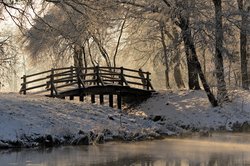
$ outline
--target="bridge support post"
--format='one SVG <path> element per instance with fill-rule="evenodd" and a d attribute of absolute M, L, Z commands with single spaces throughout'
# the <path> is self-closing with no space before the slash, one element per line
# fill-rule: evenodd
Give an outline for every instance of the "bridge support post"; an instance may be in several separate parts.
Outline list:
<path fill-rule="evenodd" d="M 79 101 L 83 102 L 84 100 L 84 96 L 82 94 L 79 98 Z"/>
<path fill-rule="evenodd" d="M 121 95 L 118 94 L 117 97 L 117 105 L 118 109 L 122 109 L 122 99 Z"/>
<path fill-rule="evenodd" d="M 103 105 L 104 103 L 104 98 L 103 94 L 100 94 L 99 96 L 100 104 Z"/>
<path fill-rule="evenodd" d="M 91 103 L 95 103 L 95 95 L 91 95 Z"/>
<path fill-rule="evenodd" d="M 109 106 L 113 108 L 113 95 L 111 93 L 109 96 Z"/>
<path fill-rule="evenodd" d="M 70 100 L 74 100 L 74 96 L 70 96 Z"/>

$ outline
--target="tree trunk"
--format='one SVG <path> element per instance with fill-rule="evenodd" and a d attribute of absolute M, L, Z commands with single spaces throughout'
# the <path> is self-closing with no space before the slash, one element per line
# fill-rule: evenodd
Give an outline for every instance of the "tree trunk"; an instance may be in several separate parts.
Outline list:
<path fill-rule="evenodd" d="M 74 62 L 74 66 L 78 68 L 83 68 L 83 51 L 81 47 L 77 45 L 75 45 L 74 48 L 74 58 L 73 56 Z"/>
<path fill-rule="evenodd" d="M 167 90 L 168 89 L 170 89 L 169 76 L 169 64 L 167 52 L 167 47 L 165 41 L 165 26 L 164 22 L 161 22 L 159 23 L 161 35 L 161 41 L 163 49 L 163 53 L 165 66 L 166 67 L 165 72 L 165 79 L 167 80 L 165 80 Z"/>
<path fill-rule="evenodd" d="M 222 54 L 223 44 L 223 37 L 222 18 L 222 11 L 221 0 L 213 0 L 214 5 L 215 9 L 215 65 L 216 69 L 217 87 L 218 91 L 217 92 L 217 98 L 219 102 L 222 102 L 228 100 L 228 97 L 226 85 L 224 73 L 224 67 Z"/>
<path fill-rule="evenodd" d="M 180 27 L 182 31 L 182 35 L 184 43 L 186 56 L 187 60 L 188 72 L 188 84 L 190 89 L 199 90 L 200 88 L 199 84 L 198 73 L 195 66 L 196 65 L 194 62 L 194 56 L 196 56 L 196 51 L 191 49 L 191 39 L 192 41 L 191 31 L 189 27 L 189 22 L 188 18 L 181 17 L 180 20 Z"/>
<path fill-rule="evenodd" d="M 228 85 L 230 88 L 231 84 L 231 76 L 232 66 L 232 62 L 229 58 L 229 63 L 228 76 Z"/>
<path fill-rule="evenodd" d="M 107 51 L 98 39 L 93 35 L 92 36 L 93 40 L 97 45 L 99 50 L 105 61 L 107 66 L 110 67 L 111 67 L 111 63 L 110 58 Z"/>
<path fill-rule="evenodd" d="M 181 55 L 179 45 L 180 44 L 179 40 L 179 36 L 177 31 L 176 28 L 173 28 L 173 36 L 172 38 L 174 47 L 175 47 L 174 53 L 175 55 L 173 59 L 174 63 L 174 77 L 176 84 L 178 88 L 178 89 L 182 89 L 186 87 L 185 86 L 184 81 L 183 81 L 180 67 L 181 61 L 180 57 Z"/>
<path fill-rule="evenodd" d="M 86 55 L 85 46 L 83 46 L 81 47 L 83 56 L 84 66 L 86 68 L 88 67 L 87 56 Z M 86 70 L 86 71 L 87 71 L 88 70 Z"/>
<path fill-rule="evenodd" d="M 180 89 L 185 88 L 185 86 L 184 81 L 183 81 L 181 72 L 180 67 L 180 54 L 178 46 L 176 49 L 176 54 L 174 60 L 174 64 L 175 62 L 174 67 L 174 77 L 176 84 L 179 90 Z"/>
<path fill-rule="evenodd" d="M 199 74 L 201 82 L 202 82 L 204 89 L 205 90 L 207 95 L 210 102 L 213 106 L 218 106 L 218 103 L 216 99 L 211 91 L 209 86 L 204 75 L 199 62 L 198 59 L 195 48 L 194 43 L 189 26 L 189 18 L 187 17 L 183 17 L 180 15 L 179 14 L 179 19 L 180 23 L 175 23 L 181 28 L 182 32 L 182 36 L 184 41 L 186 51 L 187 59 L 189 59 L 189 56 L 192 62 L 191 66 L 194 67 L 196 75 L 195 78 L 197 78 L 196 81 L 196 85 L 198 82 L 198 87 L 199 85 L 198 78 L 198 74 Z M 171 7 L 171 3 L 170 5 L 167 1 L 163 1 L 170 7 Z M 190 77 L 189 80 L 190 82 Z M 191 51 L 191 55 L 190 53 Z"/>
<path fill-rule="evenodd" d="M 177 62 L 174 67 L 174 76 L 176 84 L 178 88 L 178 89 L 182 89 L 185 88 L 185 85 L 183 81 L 182 76 L 180 69 L 180 65 L 179 62 Z"/>
<path fill-rule="evenodd" d="M 206 78 L 206 62 L 207 64 L 206 57 L 206 48 L 202 47 L 203 51 L 202 50 L 203 64 L 203 72 Z"/>
<path fill-rule="evenodd" d="M 114 66 L 112 67 L 116 68 L 116 60 L 118 52 L 118 51 L 120 44 L 120 43 L 123 33 L 126 21 L 126 19 L 125 17 L 122 23 L 119 35 L 117 42 L 116 49 L 115 47 L 115 52 L 113 58 L 113 62 Z"/>
<path fill-rule="evenodd" d="M 97 66 L 98 64 L 93 58 L 91 51 L 89 40 L 87 40 L 87 48 L 88 54 L 90 58 L 90 62 L 91 61 L 93 67 Z"/>
<path fill-rule="evenodd" d="M 198 79 L 198 75 L 199 73 L 200 79 L 201 81 L 205 91 L 212 106 L 218 106 L 218 103 L 216 99 L 211 91 L 201 67 L 198 57 L 196 53 L 195 47 L 192 36 L 191 35 L 191 31 L 189 27 L 189 22 L 187 18 L 180 17 L 180 28 L 182 29 L 182 33 L 186 51 L 186 53 L 188 52 L 189 59 L 191 60 L 191 66 L 195 71 L 197 75 L 197 76 L 194 77 Z"/>
<path fill-rule="evenodd" d="M 240 50 L 241 68 L 241 72 L 242 78 L 241 76 L 242 82 L 242 88 L 248 90 L 249 88 L 248 72 L 247 69 L 248 69 L 247 64 L 248 63 L 247 58 L 247 13 L 244 9 L 244 4 L 243 0 L 237 0 L 238 4 L 238 7 L 241 14 L 241 19 L 240 36 Z"/>

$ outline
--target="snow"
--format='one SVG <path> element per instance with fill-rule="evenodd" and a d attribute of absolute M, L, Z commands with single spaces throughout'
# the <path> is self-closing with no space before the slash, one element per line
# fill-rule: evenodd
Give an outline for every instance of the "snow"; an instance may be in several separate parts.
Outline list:
<path fill-rule="evenodd" d="M 88 104 L 80 102 L 51 98 L 35 95 L 20 95 L 13 93 L 8 93 L 4 94 L 0 94 L 0 143 L 11 141 L 13 142 L 18 141 L 22 141 L 26 138 L 30 138 L 34 139 L 41 136 L 50 135 L 57 138 L 62 139 L 66 136 L 72 136 L 77 135 L 80 131 L 84 133 L 92 132 L 96 134 L 102 133 L 103 131 L 107 130 L 111 131 L 110 135 L 113 136 L 121 137 L 125 135 L 130 135 L 137 134 L 141 136 L 153 133 L 157 135 L 156 131 L 158 130 L 157 124 L 140 116 L 127 115 L 118 110 L 113 109 L 107 106 L 101 106 L 93 104 Z"/>
<path fill-rule="evenodd" d="M 81 139 L 84 134 L 90 136 L 95 134 L 94 138 L 105 141 L 120 140 L 140 140 L 160 137 L 162 135 L 172 135 L 195 131 L 204 131 L 204 135 L 210 134 L 205 131 L 218 130 L 230 131 L 235 130 L 235 124 L 241 127 L 245 123 L 250 124 L 250 95 L 248 91 L 242 91 L 238 90 L 230 93 L 230 97 L 233 102 L 226 103 L 221 107 L 212 108 L 208 101 L 206 95 L 203 91 L 162 91 L 154 95 L 137 107 L 127 111 L 123 111 L 105 106 L 94 104 L 89 104 L 77 101 L 64 100 L 36 95 L 21 95 L 14 93 L 0 93 L 0 147 L 5 147 L 16 142 L 22 142 L 22 146 L 39 146 L 35 140 L 42 137 L 48 140 L 56 138 L 63 144 L 70 144 L 87 140 Z M 67 142 L 67 138 L 71 138 L 70 142 Z"/>
<path fill-rule="evenodd" d="M 232 100 L 232 102 L 224 103 L 223 106 L 213 108 L 208 101 L 207 97 L 204 91 L 192 91 L 184 90 L 182 91 L 162 91 L 155 95 L 139 106 L 138 111 L 143 111 L 148 116 L 152 116 L 159 115 L 164 116 L 164 119 L 160 122 L 166 126 L 173 125 L 177 127 L 187 128 L 195 130 L 219 130 L 224 128 L 229 131 L 232 131 L 233 124 L 238 123 L 242 124 L 242 123 L 250 121 L 250 93 L 247 91 L 242 91 L 238 90 L 230 92 L 230 97 Z"/>

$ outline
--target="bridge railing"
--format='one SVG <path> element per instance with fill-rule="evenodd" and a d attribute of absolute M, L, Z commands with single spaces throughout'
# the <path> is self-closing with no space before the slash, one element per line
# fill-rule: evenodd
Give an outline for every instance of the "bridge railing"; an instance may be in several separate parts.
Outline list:
<path fill-rule="evenodd" d="M 140 89 L 149 90 L 153 90 L 151 83 L 150 74 L 149 72 L 145 72 L 141 70 L 136 70 L 120 67 L 101 67 L 97 66 L 95 67 L 81 68 L 77 68 L 72 66 L 70 67 L 53 69 L 29 75 L 25 75 L 22 77 L 23 81 L 20 93 L 26 94 L 28 91 L 32 91 L 36 90 L 36 93 L 40 93 L 44 92 L 49 91 L 51 96 L 57 95 L 61 89 L 73 87 L 78 88 L 83 88 L 91 86 L 101 86 L 112 85 L 127 86 Z"/>

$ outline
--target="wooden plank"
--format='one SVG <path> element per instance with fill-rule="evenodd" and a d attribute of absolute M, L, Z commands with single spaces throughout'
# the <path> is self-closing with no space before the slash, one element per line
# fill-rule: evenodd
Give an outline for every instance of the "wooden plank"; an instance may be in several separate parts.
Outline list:
<path fill-rule="evenodd" d="M 115 77 L 103 76 L 102 74 L 101 78 L 110 79 L 118 79 L 120 77 Z"/>
<path fill-rule="evenodd" d="M 82 82 L 97 82 L 97 79 L 93 79 L 91 80 L 82 80 Z"/>
<path fill-rule="evenodd" d="M 137 79 L 141 79 L 141 77 L 137 76 L 130 75 L 126 74 L 123 74 L 124 77 L 127 77 Z"/>
<path fill-rule="evenodd" d="M 53 75 L 56 77 L 63 76 L 67 76 L 72 74 L 71 71 L 65 71 L 67 72 L 57 73 Z M 74 72 L 74 74 L 75 74 L 75 73 Z"/>
<path fill-rule="evenodd" d="M 117 69 L 121 69 L 117 67 L 111 67 L 99 66 L 100 69 L 108 69 L 112 70 Z"/>
<path fill-rule="evenodd" d="M 32 83 L 44 80 L 48 79 L 48 77 L 42 77 L 44 78 L 35 79 L 31 81 L 27 81 L 26 84 L 26 85 Z M 24 83 L 20 84 L 23 85 L 23 84 Z"/>
<path fill-rule="evenodd" d="M 96 74 L 94 73 L 82 73 L 78 75 L 82 76 L 94 76 Z"/>
<path fill-rule="evenodd" d="M 121 74 L 119 73 L 98 73 L 102 76 L 119 76 Z"/>
<path fill-rule="evenodd" d="M 48 84 L 42 84 L 40 85 L 35 86 L 27 88 L 26 87 L 26 91 L 38 88 L 43 87 L 44 87 Z"/>
<path fill-rule="evenodd" d="M 66 77 L 54 79 L 54 81 L 59 81 L 67 79 L 77 78 L 77 75 L 72 76 L 74 77 L 69 76 L 71 77 Z"/>
<path fill-rule="evenodd" d="M 71 82 L 73 83 L 63 84 L 65 85 L 56 86 L 57 89 L 69 86 L 74 85 L 79 83 L 77 82 Z"/>
<path fill-rule="evenodd" d="M 115 69 L 117 70 L 111 69 L 107 70 L 100 68 L 100 70 L 99 68 L 100 72 L 111 73 L 112 74 L 119 73 L 121 72 L 115 72 L 117 71 L 115 70 L 120 71 L 120 68 Z"/>
<path fill-rule="evenodd" d="M 131 81 L 127 81 L 128 84 L 140 85 L 144 85 L 144 84 L 136 82 Z"/>
<path fill-rule="evenodd" d="M 122 80 L 120 79 L 103 79 L 104 83 L 105 81 L 112 82 L 120 82 Z"/>
<path fill-rule="evenodd" d="M 74 82 L 78 80 L 76 79 L 72 79 L 74 80 L 68 79 L 64 79 L 66 80 L 61 79 L 63 80 L 55 80 L 54 83 L 63 83 Z"/>

